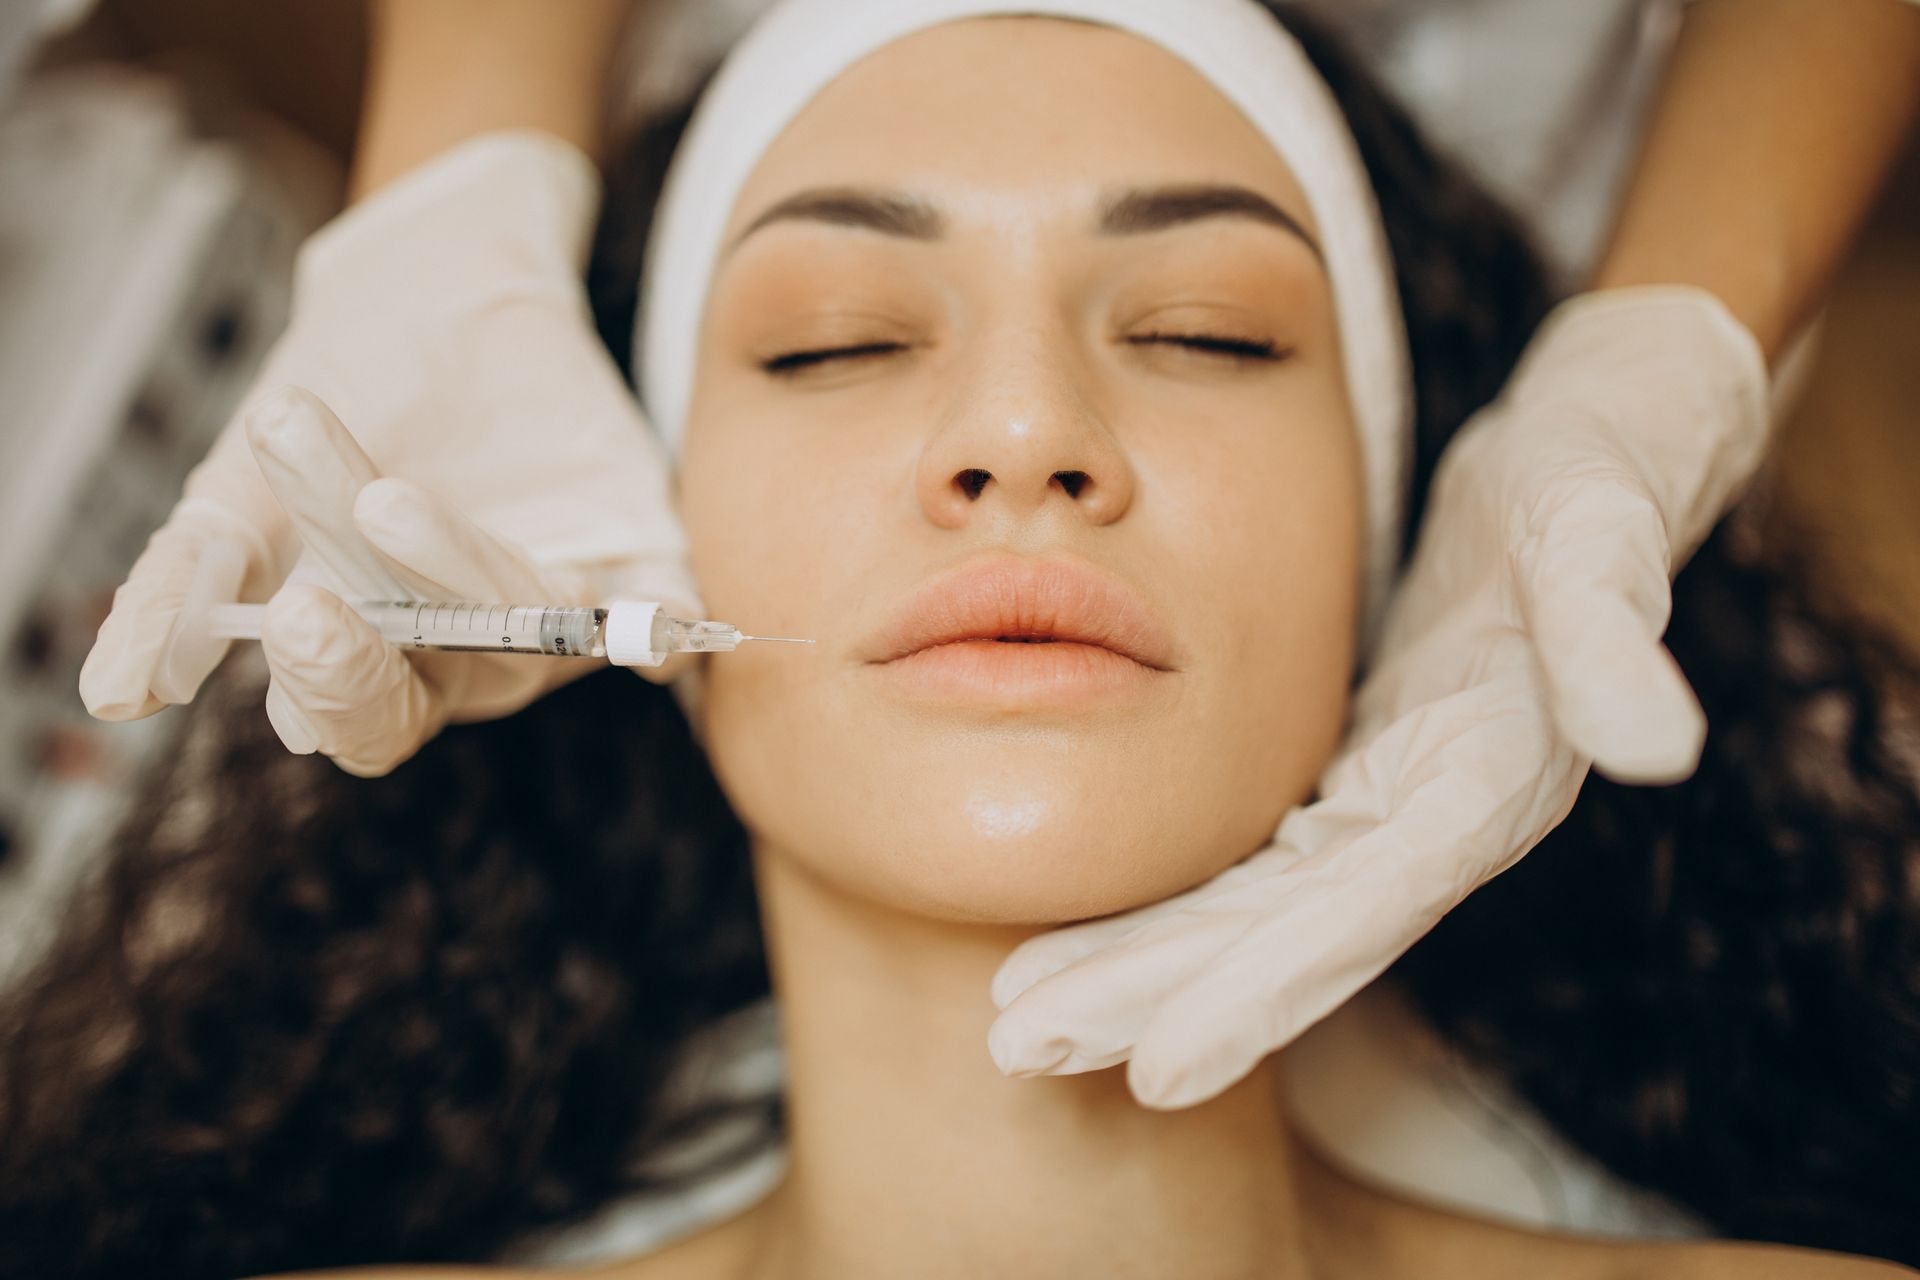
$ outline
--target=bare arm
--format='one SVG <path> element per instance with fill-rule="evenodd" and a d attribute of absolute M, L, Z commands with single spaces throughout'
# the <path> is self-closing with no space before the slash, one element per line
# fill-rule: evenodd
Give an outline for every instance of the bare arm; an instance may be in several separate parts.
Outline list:
<path fill-rule="evenodd" d="M 1860 225 L 1920 103 L 1920 6 L 1889 0 L 1699 0 L 1688 11 L 1668 77 L 1619 222 L 1594 282 L 1596 288 L 1659 283 L 1695 284 L 1715 294 L 1757 336 L 1771 361 L 1811 312 Z"/>
<path fill-rule="evenodd" d="M 367 90 L 351 178 L 351 198 L 356 200 L 428 159 L 474 135 L 500 129 L 535 127 L 573 143 L 597 158 L 601 151 L 601 113 L 605 76 L 632 0 L 377 0 L 372 9 Z"/>

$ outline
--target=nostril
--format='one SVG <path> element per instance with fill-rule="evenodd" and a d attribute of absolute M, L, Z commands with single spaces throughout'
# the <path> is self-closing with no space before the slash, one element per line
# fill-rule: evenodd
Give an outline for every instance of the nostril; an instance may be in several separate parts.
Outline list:
<path fill-rule="evenodd" d="M 1063 470 L 1054 473 L 1053 478 L 1058 481 L 1070 497 L 1077 498 L 1088 479 L 1087 473 L 1079 470 Z"/>
<path fill-rule="evenodd" d="M 955 483 L 961 487 L 969 499 L 977 499 L 988 481 L 992 478 L 990 472 L 976 468 L 960 471 L 955 478 Z"/>

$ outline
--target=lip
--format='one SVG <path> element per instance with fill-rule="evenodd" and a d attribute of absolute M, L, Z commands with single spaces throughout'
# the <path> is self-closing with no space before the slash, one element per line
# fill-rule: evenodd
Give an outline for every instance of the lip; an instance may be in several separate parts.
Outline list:
<path fill-rule="evenodd" d="M 1167 628 L 1136 591 L 1116 577 L 1083 562 L 1055 557 L 1039 559 L 1003 556 L 963 563 L 921 584 L 892 614 L 866 647 L 866 661 L 932 694 L 1037 705 L 1119 692 L 1175 670 L 1176 650 Z M 1045 638 L 1046 642 L 1013 643 L 1012 638 Z"/>

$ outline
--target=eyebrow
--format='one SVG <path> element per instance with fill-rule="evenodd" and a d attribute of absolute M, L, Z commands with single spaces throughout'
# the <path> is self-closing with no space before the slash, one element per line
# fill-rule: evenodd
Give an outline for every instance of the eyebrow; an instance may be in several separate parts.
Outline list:
<path fill-rule="evenodd" d="M 1204 184 L 1135 189 L 1122 192 L 1105 202 L 1097 225 L 1101 233 L 1111 235 L 1127 235 L 1153 232 L 1212 218 L 1226 217 L 1249 219 L 1283 229 L 1300 239 L 1318 259 L 1325 260 L 1319 245 L 1297 219 L 1257 192 L 1238 185 Z"/>
<path fill-rule="evenodd" d="M 849 187 L 812 188 L 784 198 L 761 213 L 735 238 L 734 247 L 765 226 L 784 221 L 807 221 L 869 230 L 893 236 L 926 241 L 937 240 L 945 233 L 945 219 L 929 202 L 904 194 Z"/>
<path fill-rule="evenodd" d="M 1256 191 L 1232 184 L 1195 184 L 1126 189 L 1104 200 L 1095 226 L 1100 234 L 1114 236 L 1144 234 L 1220 217 L 1252 219 L 1293 234 L 1322 262 L 1323 250 L 1297 219 Z M 728 252 L 757 231 L 771 224 L 787 221 L 811 222 L 862 229 L 905 239 L 934 242 L 946 233 L 946 219 L 932 203 L 904 193 L 853 187 L 810 188 L 784 198 L 759 214 L 735 239 Z"/>

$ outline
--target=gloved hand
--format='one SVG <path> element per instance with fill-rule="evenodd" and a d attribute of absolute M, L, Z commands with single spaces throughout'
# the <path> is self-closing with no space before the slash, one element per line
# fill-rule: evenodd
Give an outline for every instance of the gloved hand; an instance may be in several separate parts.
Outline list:
<path fill-rule="evenodd" d="M 1040 935 L 1015 949 L 996 976 L 989 1050 L 1010 1075 L 1074 1073 L 1129 1060 L 1128 1083 L 1143 1104 L 1174 1109 L 1210 1099 L 1367 984 L 1471 891 L 1515 862 L 1568 813 L 1591 762 L 1621 781 L 1678 781 L 1697 764 L 1705 718 L 1660 638 L 1670 613 L 1670 580 L 1759 466 L 1770 418 L 1766 366 L 1757 342 L 1714 298 L 1698 289 L 1658 287 L 1579 296 L 1549 316 L 1501 398 L 1466 426 L 1441 461 L 1414 558 L 1392 602 L 1343 747 L 1321 780 L 1319 801 L 1289 813 L 1270 844 L 1207 883 L 1159 904 Z"/>
<path fill-rule="evenodd" d="M 185 495 L 133 567 L 81 672 L 80 693 L 93 715 L 130 720 L 190 699 L 226 646 L 174 642 L 173 625 L 192 579 L 226 599 L 270 600 L 264 647 L 273 678 L 267 706 L 277 731 L 292 751 L 322 751 L 356 774 L 386 773 L 448 721 L 503 715 L 586 668 L 579 662 L 482 654 L 401 655 L 349 611 L 324 604 L 312 590 L 282 591 L 308 543 L 263 479 L 242 425 L 258 418 L 267 440 L 308 400 L 281 398 L 287 385 L 305 389 L 349 424 L 364 454 L 357 463 L 320 441 L 339 426 L 296 425 L 280 440 L 291 470 L 331 456 L 331 472 L 286 485 L 328 572 L 312 575 L 337 589 L 356 592 L 384 576 L 471 599 L 483 587 L 536 590 L 534 578 L 472 574 L 474 564 L 520 562 L 569 594 L 526 602 L 591 603 L 618 597 L 657 599 L 686 616 L 700 616 L 663 450 L 593 330 L 580 275 L 600 189 L 587 157 L 553 137 L 529 132 L 488 135 L 457 147 L 344 214 L 309 240 L 296 263 L 293 317 L 240 410 L 187 481 Z M 670 680 L 680 664 L 673 660 L 647 677 Z M 453 502 L 474 521 L 440 510 Z M 365 490 L 375 473 L 394 479 Z"/>

